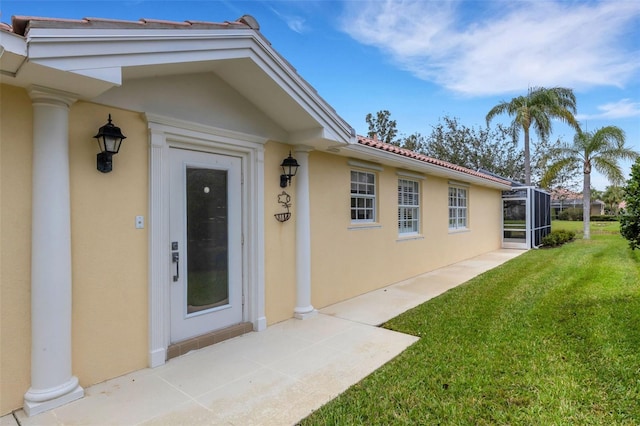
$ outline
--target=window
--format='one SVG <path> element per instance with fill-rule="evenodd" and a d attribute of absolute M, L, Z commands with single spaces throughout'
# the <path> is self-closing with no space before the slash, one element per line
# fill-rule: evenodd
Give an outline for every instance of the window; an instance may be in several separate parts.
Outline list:
<path fill-rule="evenodd" d="M 449 229 L 463 229 L 467 228 L 467 189 L 456 187 L 449 187 Z"/>
<path fill-rule="evenodd" d="M 367 172 L 355 171 L 351 171 L 351 218 L 352 222 L 375 222 L 375 212 L 376 197 L 375 192 L 375 174 Z"/>
<path fill-rule="evenodd" d="M 419 231 L 419 183 L 416 181 L 404 179 L 398 179 L 398 224 L 399 234 L 417 234 Z"/>

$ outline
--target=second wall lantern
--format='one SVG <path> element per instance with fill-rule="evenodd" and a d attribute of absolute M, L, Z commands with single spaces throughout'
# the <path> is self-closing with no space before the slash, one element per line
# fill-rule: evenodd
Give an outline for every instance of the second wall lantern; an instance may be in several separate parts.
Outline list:
<path fill-rule="evenodd" d="M 118 153 L 122 142 L 126 137 L 122 133 L 119 127 L 112 124 L 111 116 L 109 113 L 108 123 L 101 127 L 98 132 L 94 137 L 98 142 L 101 152 L 97 156 L 97 170 L 103 173 L 107 173 L 112 171 L 112 156 Z"/>
<path fill-rule="evenodd" d="M 289 156 L 283 160 L 281 164 L 282 172 L 283 173 L 280 177 L 280 186 L 283 188 L 291 184 L 291 177 L 295 176 L 299 165 L 296 159 L 291 156 L 291 152 L 289 152 Z"/>

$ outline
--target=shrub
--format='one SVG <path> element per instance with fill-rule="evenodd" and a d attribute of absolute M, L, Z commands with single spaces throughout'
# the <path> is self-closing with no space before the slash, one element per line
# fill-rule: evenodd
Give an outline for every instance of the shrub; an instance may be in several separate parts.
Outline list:
<path fill-rule="evenodd" d="M 617 221 L 619 220 L 619 216 L 615 215 L 593 215 L 595 216 L 590 216 L 590 220 L 593 222 L 612 222 Z"/>
<path fill-rule="evenodd" d="M 550 233 L 542 238 L 542 242 L 543 246 L 548 247 L 556 247 L 564 244 L 568 242 L 573 241 L 576 235 L 574 231 L 562 230 L 555 230 Z"/>
<path fill-rule="evenodd" d="M 583 212 L 581 208 L 568 208 L 558 213 L 558 220 L 581 221 L 583 218 Z"/>
<path fill-rule="evenodd" d="M 623 237 L 629 241 L 629 245 L 631 249 L 640 248 L 640 157 L 632 167 L 630 179 L 624 189 L 626 203 L 626 207 L 621 218 L 621 223 L 620 230 Z"/>

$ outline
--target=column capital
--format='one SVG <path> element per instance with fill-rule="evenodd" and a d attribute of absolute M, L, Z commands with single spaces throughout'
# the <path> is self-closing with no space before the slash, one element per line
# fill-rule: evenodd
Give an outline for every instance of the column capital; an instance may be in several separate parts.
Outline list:
<path fill-rule="evenodd" d="M 68 108 L 78 100 L 78 96 L 72 93 L 61 91 L 40 86 L 34 86 L 36 85 L 28 87 L 28 93 L 32 100 L 32 104 L 41 104 L 69 109 Z"/>

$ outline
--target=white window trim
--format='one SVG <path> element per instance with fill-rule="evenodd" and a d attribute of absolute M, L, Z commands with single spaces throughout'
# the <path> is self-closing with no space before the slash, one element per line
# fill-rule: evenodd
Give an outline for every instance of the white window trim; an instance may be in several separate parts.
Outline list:
<path fill-rule="evenodd" d="M 469 231 L 469 186 L 467 185 L 453 184 L 450 180 L 447 190 L 448 229 L 450 233 L 453 233 Z M 449 193 L 450 189 L 456 189 L 456 191 L 465 191 L 465 207 L 451 206 L 449 199 L 450 197 Z M 464 209 L 465 213 L 465 225 L 461 227 L 457 226 L 458 219 L 459 215 L 456 215 L 456 226 L 451 227 L 451 209 L 453 208 L 457 209 L 455 211 Z M 459 197 L 456 193 L 456 198 L 459 199 Z"/>
<path fill-rule="evenodd" d="M 471 185 L 468 183 L 459 181 L 449 180 L 448 182 L 449 186 L 454 187 L 458 187 L 464 189 L 469 188 Z"/>
<path fill-rule="evenodd" d="M 373 204 L 372 208 L 373 212 L 373 219 L 351 219 L 351 225 L 358 225 L 371 226 L 378 223 L 378 174 L 370 170 L 366 170 L 350 169 L 350 187 L 353 182 L 351 176 L 352 172 L 369 174 L 374 176 L 374 180 L 373 184 L 374 192 L 373 196 L 362 194 L 354 194 L 350 192 L 350 217 L 353 207 L 351 207 L 351 201 L 354 197 L 358 198 L 367 199 L 373 199 Z"/>
<path fill-rule="evenodd" d="M 412 237 L 416 236 L 420 234 L 421 222 L 420 218 L 421 216 L 421 207 L 420 203 L 421 193 L 421 187 L 420 182 L 414 179 L 410 179 L 403 176 L 398 177 L 398 186 L 400 186 L 400 181 L 408 182 L 417 185 L 417 192 L 415 192 L 417 204 L 411 205 L 400 205 L 400 199 L 398 199 L 398 233 L 400 237 Z M 415 209 L 416 211 L 417 230 L 413 231 L 405 232 L 401 231 L 400 222 L 401 221 L 400 214 L 401 209 Z M 400 194 L 398 194 L 398 198 L 400 198 Z"/>
<path fill-rule="evenodd" d="M 353 167 L 370 171 L 382 172 L 384 169 L 381 165 L 362 161 L 350 159 L 348 161 L 348 165 Z"/>
<path fill-rule="evenodd" d="M 425 176 L 421 174 L 409 171 L 401 170 L 396 170 L 396 175 L 401 177 L 408 178 L 408 180 L 426 180 L 426 176 Z"/>

